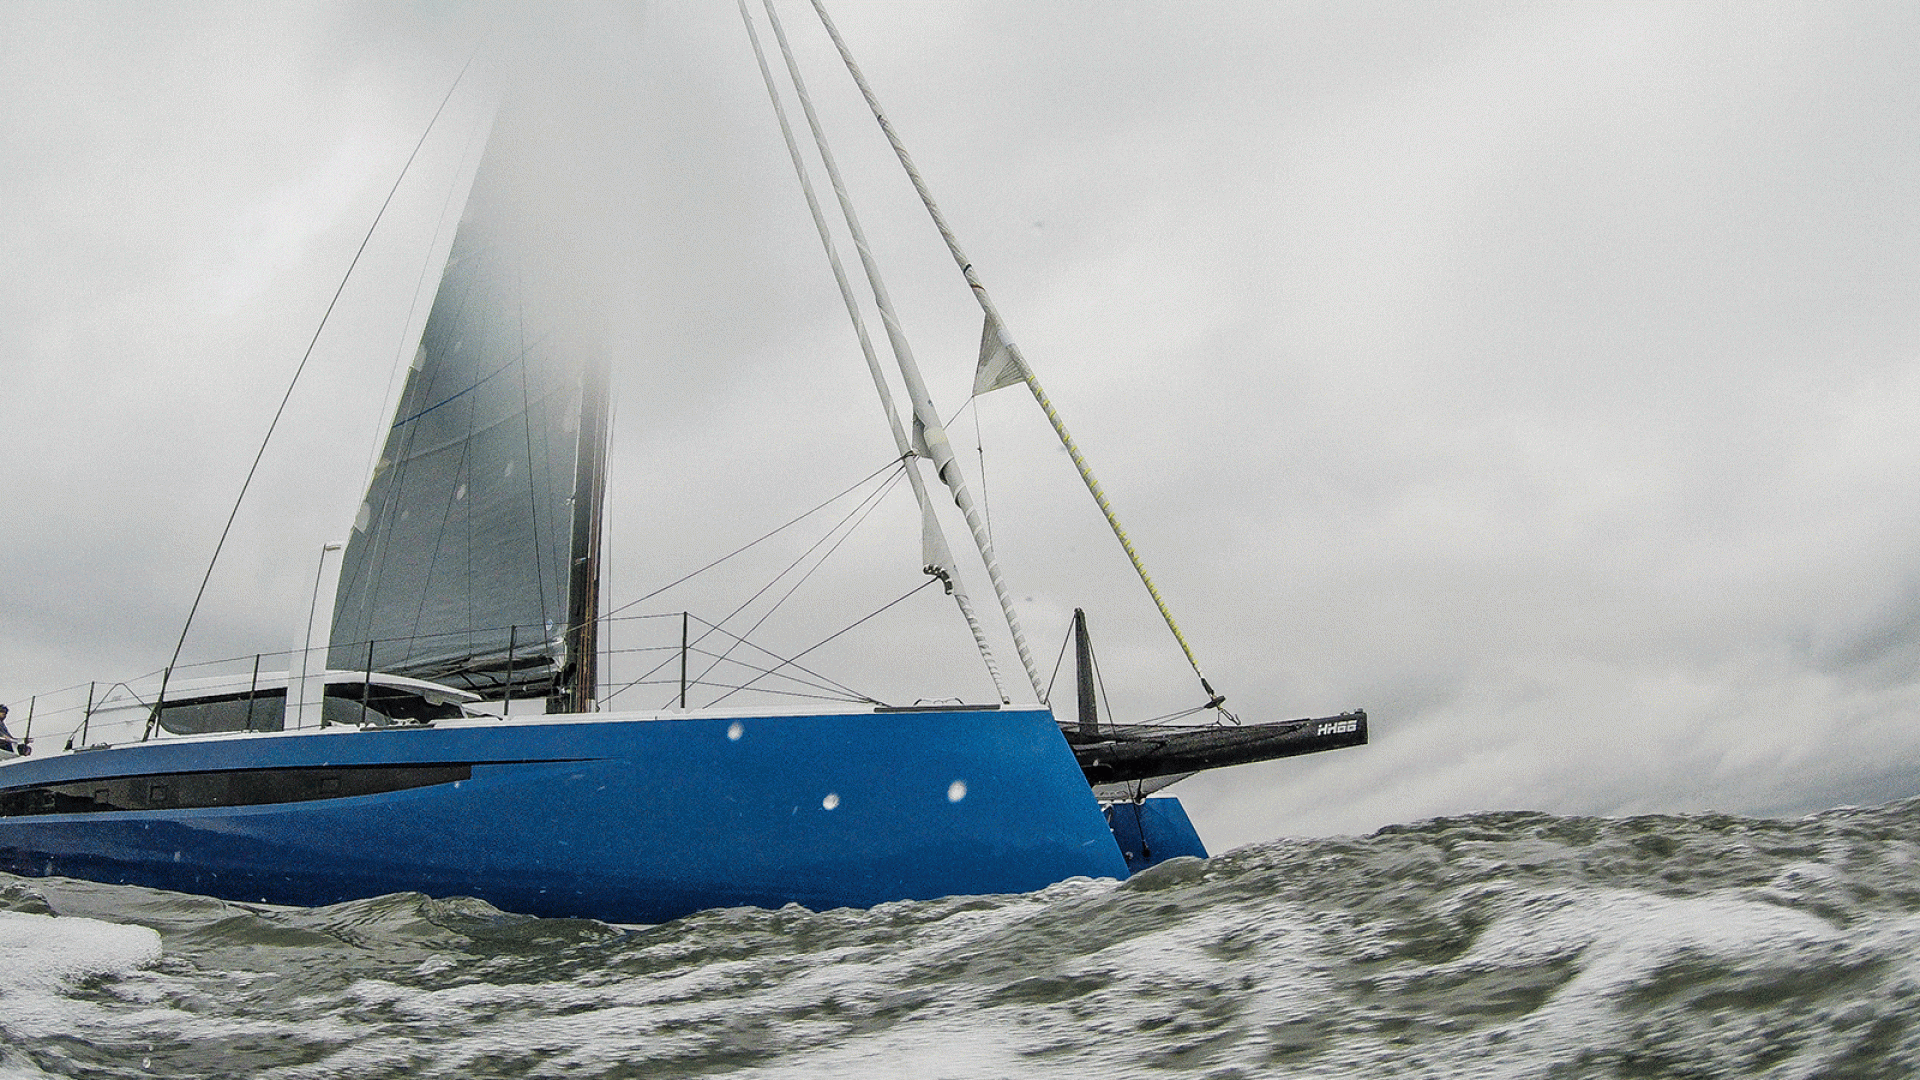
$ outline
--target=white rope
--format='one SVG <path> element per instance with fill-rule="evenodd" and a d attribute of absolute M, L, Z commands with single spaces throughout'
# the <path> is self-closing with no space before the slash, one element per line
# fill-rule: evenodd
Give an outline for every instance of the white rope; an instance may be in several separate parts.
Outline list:
<path fill-rule="evenodd" d="M 939 477 L 946 483 L 972 534 L 1036 698 L 1042 694 L 1041 684 L 1026 638 L 999 568 L 991 540 L 954 457 L 952 447 L 892 306 L 878 268 L 866 240 L 777 15 L 770 0 L 763 0 L 799 100 L 867 277 L 878 310 L 908 392 L 921 442 Z"/>
<path fill-rule="evenodd" d="M 905 459 L 914 453 L 844 269 L 768 65 L 745 0 L 738 0 L 742 17 L 801 187 L 868 367 L 900 456 Z M 923 529 L 931 529 L 930 539 L 937 545 L 936 563 L 925 566 L 926 572 L 942 577 L 969 627 L 1000 702 L 1009 703 L 997 663 L 966 592 L 957 580 L 957 569 L 932 507 L 922 474 L 909 463 L 906 472 L 918 505 L 923 509 Z"/>
<path fill-rule="evenodd" d="M 875 95 L 820 0 L 810 0 L 823 25 L 929 213 L 983 311 L 989 326 L 997 333 L 1066 450 L 1200 682 L 1214 708 L 1223 700 L 1206 679 L 1192 650 L 1127 535 L 1104 492 L 1016 344 L 1011 340 L 994 306 L 902 142 L 887 119 Z"/>

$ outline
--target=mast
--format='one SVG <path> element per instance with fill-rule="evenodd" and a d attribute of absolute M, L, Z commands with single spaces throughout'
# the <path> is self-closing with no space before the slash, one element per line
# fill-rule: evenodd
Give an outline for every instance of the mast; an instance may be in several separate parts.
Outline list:
<path fill-rule="evenodd" d="M 1001 573 L 990 535 L 955 460 L 953 448 L 907 341 L 836 164 L 771 0 L 763 0 L 771 25 L 781 46 L 796 92 L 864 270 L 913 410 L 914 450 L 931 461 L 939 478 L 946 484 L 971 533 L 1036 698 L 1044 701 L 1046 694 L 1010 594 Z"/>
<path fill-rule="evenodd" d="M 1085 735 L 1098 735 L 1098 718 L 1092 662 L 1091 644 L 1084 610 L 1076 607 L 1073 617 L 1073 629 L 1076 657 L 1076 683 L 1079 731 Z"/>
<path fill-rule="evenodd" d="M 810 0 L 823 25 L 929 213 L 984 314 L 982 361 L 983 368 L 1003 349 L 1018 379 L 1025 382 L 1041 407 L 1189 663 L 1209 699 L 1206 707 L 1217 708 L 1226 700 L 1214 690 L 1201 669 L 1192 650 L 1114 512 L 1109 501 L 1050 400 L 1008 334 L 990 298 L 919 173 L 903 143 L 887 119 L 874 93 L 820 0 Z M 975 394 L 1008 382 L 997 382 L 985 387 L 976 385 Z"/>
<path fill-rule="evenodd" d="M 558 674 L 559 683 L 549 701 L 549 712 L 574 713 L 592 711 L 596 698 L 602 528 L 609 426 L 609 366 L 604 351 L 599 351 L 585 363 L 582 379 L 581 408 L 572 503 L 572 532 L 569 556 L 568 605 L 565 647 L 566 662 Z"/>
<path fill-rule="evenodd" d="M 947 593 L 952 596 L 970 630 L 1000 702 L 1010 703 L 994 654 L 963 584 L 921 472 L 909 462 L 915 451 L 900 416 L 820 205 L 767 62 L 746 1 L 739 0 L 738 6 L 803 193 L 874 385 L 901 461 L 906 462 L 905 473 L 922 514 L 923 571 L 940 579 Z M 783 34 L 780 41 L 791 72 L 795 71 Z"/>

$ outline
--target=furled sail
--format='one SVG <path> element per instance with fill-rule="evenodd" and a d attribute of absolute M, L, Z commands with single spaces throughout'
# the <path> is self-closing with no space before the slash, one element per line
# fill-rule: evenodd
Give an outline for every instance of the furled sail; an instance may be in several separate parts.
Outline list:
<path fill-rule="evenodd" d="M 381 455 L 345 551 L 330 640 L 329 667 L 386 671 L 464 687 L 491 697 L 548 697 L 551 710 L 591 709 L 598 552 L 606 423 L 605 360 L 570 320 L 551 287 L 544 288 L 527 232 L 503 227 L 511 185 L 491 154 L 480 167 Z"/>

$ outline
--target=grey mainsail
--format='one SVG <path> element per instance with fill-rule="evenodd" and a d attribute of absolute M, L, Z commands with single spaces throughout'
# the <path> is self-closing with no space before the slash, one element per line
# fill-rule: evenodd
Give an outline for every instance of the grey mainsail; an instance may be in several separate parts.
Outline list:
<path fill-rule="evenodd" d="M 547 276 L 531 265 L 537 244 L 499 224 L 513 216 L 499 212 L 512 189 L 491 154 L 476 179 L 380 458 L 347 545 L 336 600 L 328 660 L 330 668 L 381 670 L 469 688 L 487 696 L 546 697 L 556 712 L 591 709 L 602 479 L 606 426 L 605 357 L 568 317 L 568 302 L 534 286 Z"/>

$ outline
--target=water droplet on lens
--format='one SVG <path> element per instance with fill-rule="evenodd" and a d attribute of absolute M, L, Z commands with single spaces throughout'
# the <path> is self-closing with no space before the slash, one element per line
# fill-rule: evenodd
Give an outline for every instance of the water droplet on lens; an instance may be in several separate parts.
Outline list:
<path fill-rule="evenodd" d="M 839 804 L 840 800 L 838 794 L 829 792 L 824 798 L 822 802 L 823 808 L 830 811 L 836 808 Z"/>
<path fill-rule="evenodd" d="M 948 801 L 957 803 L 965 798 L 967 794 L 967 787 L 964 781 L 956 779 L 950 785 L 947 791 Z"/>
<path fill-rule="evenodd" d="M 727 730 L 727 736 L 730 741 L 737 741 L 742 737 L 744 730 L 743 726 L 740 722 L 736 721 L 731 724 Z"/>

